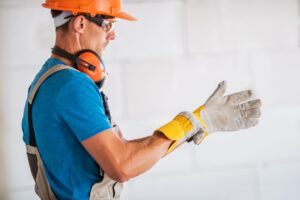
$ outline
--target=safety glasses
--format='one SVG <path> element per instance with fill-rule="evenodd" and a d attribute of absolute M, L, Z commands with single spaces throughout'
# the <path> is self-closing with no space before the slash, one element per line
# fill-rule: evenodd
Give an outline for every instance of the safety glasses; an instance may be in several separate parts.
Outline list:
<path fill-rule="evenodd" d="M 92 16 L 88 14 L 79 14 L 85 17 L 88 20 L 94 23 L 103 28 L 106 33 L 108 33 L 115 29 L 114 28 L 116 23 L 116 20 L 114 20 L 114 17 L 103 15 L 98 14 L 94 16 Z M 70 15 L 68 16 L 67 16 L 63 19 L 66 19 L 74 17 L 74 15 Z"/>
<path fill-rule="evenodd" d="M 85 14 L 82 15 L 88 20 L 95 23 L 99 26 L 103 28 L 106 33 L 108 33 L 115 29 L 116 20 L 113 19 L 113 17 L 101 15 L 97 15 L 93 16 Z"/>

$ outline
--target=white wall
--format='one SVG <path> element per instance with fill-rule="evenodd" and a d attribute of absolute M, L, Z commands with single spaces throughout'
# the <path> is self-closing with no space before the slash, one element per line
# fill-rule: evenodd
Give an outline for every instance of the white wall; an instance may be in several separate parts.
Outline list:
<path fill-rule="evenodd" d="M 2 143 L 4 140 L 4 125 L 3 121 L 5 114 L 3 111 L 4 106 L 1 100 L 0 107 L 0 149 L 0 163 L 3 163 L 4 158 L 5 150 L 2 144 Z M 6 170 L 3 164 L 0 164 L 0 199 L 6 199 L 5 193 L 6 193 Z M 4 97 L 3 88 L 4 90 L 3 82 L 4 81 L 2 81 L 5 76 L 5 74 L 3 72 L 1 62 L 0 65 L 0 70 L 1 68 L 0 77 L 0 81 L 1 79 L 0 86 L 0 99 L 2 100 Z M 4 59 L 4 51 L 1 47 L 0 50 L 0 60 Z M 0 24 L 2 24 L 2 14 L 0 11 Z M 1 38 L 0 41 L 1 43 Z"/>
<path fill-rule="evenodd" d="M 174 115 L 183 110 L 192 110 L 204 102 L 219 82 L 224 79 L 228 81 L 228 92 L 249 88 L 253 89 L 263 102 L 263 111 L 260 123 L 257 127 L 236 133 L 223 133 L 212 135 L 199 146 L 186 145 L 164 159 L 148 172 L 128 182 L 123 195 L 124 200 L 180 199 L 231 200 L 296 200 L 300 199 L 300 81 L 299 2 L 295 0 L 172 0 L 158 1 L 134 0 L 125 2 L 124 8 L 138 17 L 139 21 L 134 23 L 119 21 L 117 25 L 117 40 L 111 44 L 104 56 L 110 75 L 110 80 L 106 89 L 113 115 L 118 122 L 127 138 L 143 137 L 152 133 L 154 129 L 171 119 Z M 33 183 L 27 163 L 20 125 L 28 85 L 49 54 L 54 41 L 53 24 L 48 11 L 40 7 L 41 0 L 20 1 L 2 0 L 0 4 L 0 12 L 2 17 L 1 39 L 1 74 L 5 74 L 1 82 L 4 86 L 4 94 L 1 99 L 4 115 L 4 140 L 1 140 L 5 158 L 0 165 L 7 168 L 6 192 L 9 200 L 20 199 L 36 199 L 33 190 Z"/>

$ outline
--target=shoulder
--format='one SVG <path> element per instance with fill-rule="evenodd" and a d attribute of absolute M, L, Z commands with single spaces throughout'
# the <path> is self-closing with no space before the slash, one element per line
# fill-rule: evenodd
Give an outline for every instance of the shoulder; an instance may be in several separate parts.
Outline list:
<path fill-rule="evenodd" d="M 98 94 L 100 94 L 98 89 L 96 85 L 93 81 L 93 80 L 88 77 L 87 75 L 80 71 L 67 69 L 68 70 L 63 70 L 59 72 L 58 73 L 56 78 L 59 79 L 63 82 L 62 87 L 62 91 L 65 92 L 65 90 L 77 91 L 83 89 L 88 92 L 94 92 Z"/>
<path fill-rule="evenodd" d="M 69 106 L 77 107 L 87 106 L 86 104 L 90 105 L 101 106 L 102 104 L 102 100 L 101 95 L 95 83 L 85 74 L 81 72 L 73 70 L 63 70 L 58 72 L 54 81 L 52 82 L 55 84 L 60 84 L 59 92 L 57 93 L 56 100 L 57 105 L 64 106 L 62 107 Z"/>

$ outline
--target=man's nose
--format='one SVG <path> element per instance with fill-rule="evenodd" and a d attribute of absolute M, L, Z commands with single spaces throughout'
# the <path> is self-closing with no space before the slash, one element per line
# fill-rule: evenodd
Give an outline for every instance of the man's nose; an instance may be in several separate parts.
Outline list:
<path fill-rule="evenodd" d="M 114 40 L 116 37 L 115 31 L 113 30 L 109 32 L 106 37 L 107 40 Z"/>

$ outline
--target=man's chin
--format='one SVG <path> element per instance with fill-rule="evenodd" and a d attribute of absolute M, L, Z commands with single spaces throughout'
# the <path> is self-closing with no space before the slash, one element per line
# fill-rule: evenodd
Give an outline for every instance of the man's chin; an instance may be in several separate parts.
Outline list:
<path fill-rule="evenodd" d="M 100 57 L 102 54 L 105 49 L 106 48 L 104 48 L 96 50 L 97 53 Z"/>
<path fill-rule="evenodd" d="M 101 56 L 103 52 L 106 48 L 108 44 L 108 43 L 107 43 L 102 46 L 103 47 L 99 49 L 98 48 L 97 53 Z"/>

